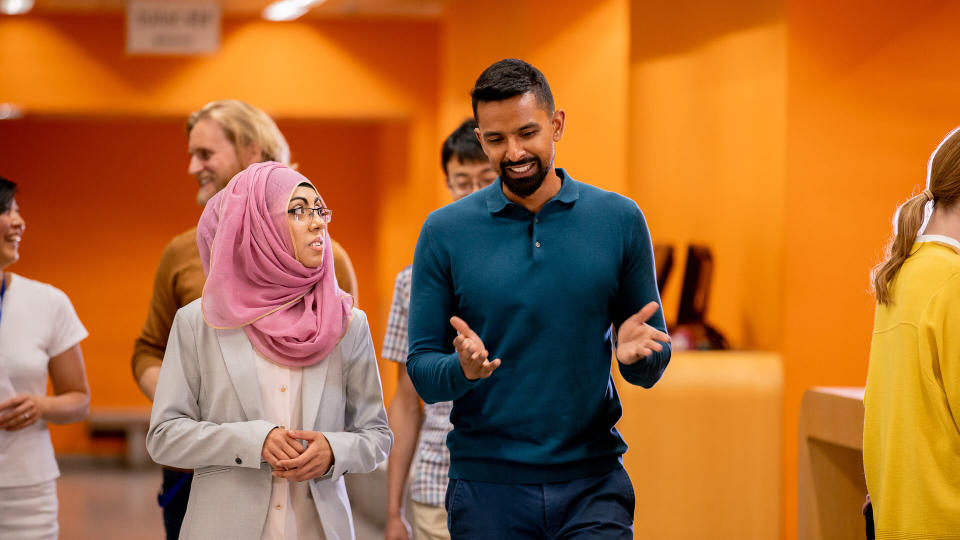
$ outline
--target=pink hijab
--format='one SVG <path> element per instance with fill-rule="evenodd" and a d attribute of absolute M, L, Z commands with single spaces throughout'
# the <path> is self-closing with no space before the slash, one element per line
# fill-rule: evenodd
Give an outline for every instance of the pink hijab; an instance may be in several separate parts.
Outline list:
<path fill-rule="evenodd" d="M 304 183 L 312 185 L 304 176 L 284 165 L 274 162 L 256 163 L 235 176 L 226 187 L 208 201 L 198 224 L 197 241 L 206 278 L 200 308 L 207 324 L 215 329 L 243 328 L 255 349 L 268 360 L 287 367 L 305 367 L 323 361 L 345 334 L 351 320 L 353 299 L 337 286 L 329 232 L 325 232 L 324 252 L 321 267 L 307 268 L 295 257 L 292 233 L 286 212 L 290 198 L 298 185 Z"/>

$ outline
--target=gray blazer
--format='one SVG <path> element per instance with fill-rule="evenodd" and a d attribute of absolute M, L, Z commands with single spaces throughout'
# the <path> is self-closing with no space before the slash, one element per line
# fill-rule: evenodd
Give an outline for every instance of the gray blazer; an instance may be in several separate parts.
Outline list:
<path fill-rule="evenodd" d="M 186 515 L 181 530 L 180 539 L 260 539 L 267 515 L 272 482 L 271 467 L 261 459 L 262 446 L 269 431 L 278 426 L 264 420 L 255 364 L 255 352 L 242 329 L 214 330 L 203 322 L 199 299 L 181 308 L 175 316 L 160 373 L 146 444 L 148 452 L 157 463 L 178 468 L 195 469 Z M 355 538 L 350 506 L 342 477 L 346 473 L 369 473 L 388 456 L 393 438 L 388 426 L 375 354 L 365 313 L 354 308 L 352 321 L 344 338 L 324 361 L 302 370 L 302 400 L 304 428 L 323 432 L 336 457 L 331 476 L 309 480 L 311 493 L 328 540 Z"/>

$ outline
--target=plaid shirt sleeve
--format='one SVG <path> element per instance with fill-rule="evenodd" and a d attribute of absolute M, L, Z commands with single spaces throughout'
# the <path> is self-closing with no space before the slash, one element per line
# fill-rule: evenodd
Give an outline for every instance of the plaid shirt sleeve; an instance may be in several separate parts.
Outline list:
<path fill-rule="evenodd" d="M 390 311 L 382 352 L 384 358 L 401 363 L 406 363 L 408 351 L 408 338 L 407 334 L 412 272 L 412 266 L 407 266 L 397 276 L 395 282 L 394 296 Z"/>
<path fill-rule="evenodd" d="M 425 417 L 419 436 L 419 444 L 411 467 L 410 488 L 411 498 L 415 501 L 433 506 L 442 506 L 448 480 L 449 452 L 445 444 L 446 436 L 452 428 L 449 419 L 452 402 L 424 406 Z M 412 276 L 412 266 L 408 266 L 398 274 L 395 283 L 394 296 L 390 311 L 382 352 L 383 357 L 399 363 L 406 363 L 408 352 L 408 321 Z"/>

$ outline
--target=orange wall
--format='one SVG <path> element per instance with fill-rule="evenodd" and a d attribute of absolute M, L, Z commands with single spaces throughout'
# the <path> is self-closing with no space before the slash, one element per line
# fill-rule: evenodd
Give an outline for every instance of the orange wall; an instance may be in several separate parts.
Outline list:
<path fill-rule="evenodd" d="M 715 263 L 707 320 L 724 334 L 734 348 L 778 351 L 783 344 L 784 282 L 783 274 L 787 127 L 787 31 L 783 2 L 741 0 L 722 3 L 704 1 L 673 3 L 633 0 L 630 7 L 629 128 L 629 192 L 643 208 L 655 240 L 675 245 L 675 262 L 663 298 L 668 321 L 676 317 L 687 247 L 691 242 L 710 246 Z M 784 423 L 785 430 L 796 430 L 796 420 Z M 767 479 L 779 492 L 780 477 Z"/>
<path fill-rule="evenodd" d="M 630 191 L 645 213 L 656 241 L 675 245 L 675 262 L 663 299 L 669 321 L 675 319 L 684 269 L 687 244 L 704 243 L 712 248 L 715 266 L 707 319 L 727 336 L 734 348 L 777 350 L 781 342 L 782 306 L 782 244 L 785 136 L 786 34 L 780 2 L 692 2 L 669 3 L 634 0 L 631 4 L 630 103 L 629 149 Z"/>
<path fill-rule="evenodd" d="M 550 82 L 557 105 L 567 111 L 567 130 L 557 149 L 556 165 L 567 168 L 576 178 L 634 197 L 646 214 L 655 241 L 673 243 L 681 254 L 663 300 L 669 319 L 675 317 L 686 244 L 700 241 L 712 245 L 717 265 L 709 317 L 738 347 L 773 350 L 780 346 L 782 310 L 781 278 L 785 133 L 785 30 L 780 3 L 758 2 L 719 6 L 705 1 L 695 6 L 619 0 L 559 3 L 529 0 L 498 3 L 451 2 L 443 22 L 439 129 L 442 135 L 471 113 L 468 93 L 480 72 L 491 63 L 504 57 L 522 57 L 542 70 Z M 496 39 L 485 39 L 484 29 L 497 28 Z"/>
<path fill-rule="evenodd" d="M 950 23 L 960 12 L 958 6 L 942 2 L 890 3 L 765 2 L 745 0 L 718 7 L 709 2 L 675 5 L 636 0 L 631 3 L 631 163 L 631 190 L 646 211 L 655 237 L 675 242 L 704 241 L 713 246 L 717 264 L 709 318 L 740 347 L 781 350 L 784 358 L 782 505 L 784 538 L 796 538 L 796 470 L 797 420 L 802 392 L 812 385 L 863 385 L 873 310 L 868 279 L 870 268 L 879 260 L 895 205 L 922 185 L 926 157 L 944 133 L 959 123 L 955 95 L 960 79 L 947 68 L 958 47 Z M 677 294 L 675 281 L 665 296 L 668 312 Z"/>
<path fill-rule="evenodd" d="M 272 23 L 256 20 L 230 20 L 223 22 L 221 48 L 216 54 L 197 57 L 131 57 L 124 54 L 124 19 L 118 16 L 48 17 L 0 17 L 0 63 L 5 69 L 0 81 L 0 97 L 39 114 L 68 114 L 160 116 L 182 117 L 211 99 L 236 98 L 249 101 L 276 117 L 372 120 L 407 123 L 403 169 L 390 168 L 382 193 L 373 194 L 378 198 L 403 203 L 385 205 L 375 248 L 385 259 L 377 274 L 377 282 L 365 288 L 389 297 L 395 272 L 408 263 L 420 222 L 441 199 L 434 195 L 437 146 L 436 121 L 439 51 L 439 24 L 427 21 L 337 19 Z M 385 321 L 385 312 L 373 316 Z"/>
<path fill-rule="evenodd" d="M 0 123 L 0 140 L 4 140 L 4 157 L 0 159 L 1 174 L 19 183 L 18 200 L 27 224 L 20 260 L 10 270 L 52 284 L 66 291 L 91 336 L 82 343 L 94 405 L 127 405 L 148 403 L 133 383 L 129 362 L 133 341 L 143 323 L 151 292 L 152 278 L 161 251 L 172 236 L 195 225 L 201 208 L 193 203 L 197 184 L 185 174 L 182 119 L 102 118 L 42 118 Z M 335 121 L 279 121 L 279 125 L 297 152 L 294 156 L 302 173 L 313 180 L 336 213 L 330 232 L 350 252 L 361 286 L 361 307 L 375 314 L 386 307 L 378 296 L 362 287 L 375 281 L 380 254 L 368 247 L 375 244 L 379 220 L 363 190 L 355 189 L 355 178 L 363 178 L 374 193 L 381 179 L 367 153 L 379 151 L 380 129 L 376 124 Z M 90 450 L 82 425 L 59 428 L 54 432 L 58 451 Z M 382 334 L 384 325 L 373 319 L 370 326 L 375 337 Z M 86 138 L 97 144 L 77 144 Z M 164 154 L 171 159 L 154 159 Z"/>
<path fill-rule="evenodd" d="M 328 187 L 343 204 L 332 230 L 349 250 L 357 268 L 363 308 L 369 313 L 374 340 L 379 350 L 396 272 L 409 263 L 420 223 L 439 201 L 435 192 L 436 109 L 439 26 L 436 22 L 332 20 L 275 24 L 258 21 L 224 21 L 220 51 L 212 56 L 181 58 L 129 57 L 123 53 L 124 19 L 117 16 L 0 17 L 0 100 L 19 104 L 29 113 L 26 120 L 0 123 L 0 171 L 24 185 L 23 206 L 31 223 L 24 244 L 24 260 L 12 270 L 59 285 L 71 295 L 92 334 L 85 344 L 95 405 L 145 403 L 133 384 L 128 365 L 131 344 L 144 317 L 155 265 L 163 245 L 178 231 L 188 228 L 198 216 L 191 180 L 186 175 L 185 137 L 181 122 L 189 112 L 216 98 L 240 98 L 259 106 L 279 120 L 303 173 L 335 179 Z M 64 229 L 30 218 L 35 205 L 67 205 L 69 217 L 85 216 Z M 83 241 L 59 248 L 71 252 L 58 266 L 42 247 L 54 232 L 83 233 Z M 120 229 L 112 217 L 119 210 L 136 204 L 166 211 L 143 220 L 135 213 Z M 57 436 L 58 449 L 71 451 L 87 447 L 79 426 L 67 436 Z M 66 202 L 36 201 L 34 187 L 71 193 Z M 395 369 L 381 365 L 388 400 L 395 385 Z M 109 303 L 96 298 L 107 291 Z"/>
<path fill-rule="evenodd" d="M 510 57 L 521 58 L 540 68 L 550 83 L 556 106 L 567 111 L 565 133 L 556 150 L 555 165 L 567 169 L 573 177 L 607 189 L 624 192 L 627 186 L 626 165 L 626 131 L 628 36 L 628 6 L 626 0 L 604 0 L 593 2 L 554 2 L 539 0 L 473 2 L 461 0 L 450 3 L 443 21 L 439 132 L 445 135 L 472 113 L 469 93 L 481 72 L 493 62 Z"/>
<path fill-rule="evenodd" d="M 42 112 L 180 115 L 216 98 L 235 97 L 260 105 L 276 116 L 342 118 L 409 118 L 430 108 L 435 97 L 437 24 L 428 22 L 335 20 L 277 23 L 254 20 L 228 20 L 223 23 L 220 49 L 216 54 L 192 57 L 127 56 L 124 52 L 124 17 L 114 16 L 28 16 L 0 18 L 0 64 L 6 66 L 0 87 L 4 99 Z"/>
<path fill-rule="evenodd" d="M 812 385 L 862 385 L 865 380 L 874 303 L 869 290 L 869 271 L 879 260 L 891 232 L 890 223 L 896 205 L 924 187 L 926 159 L 944 134 L 960 123 L 960 75 L 953 66 L 960 46 L 954 24 L 960 17 L 960 4 L 940 1 L 892 2 L 788 1 L 788 131 L 785 230 L 784 347 L 785 366 L 784 449 L 785 538 L 796 538 L 796 426 L 802 391 Z"/>
<path fill-rule="evenodd" d="M 284 23 L 232 20 L 223 22 L 221 50 L 213 55 L 185 58 L 130 57 L 124 54 L 124 18 L 115 16 L 85 17 L 29 17 L 0 18 L 0 64 L 5 68 L 0 83 L 1 99 L 23 105 L 28 111 L 43 114 L 169 115 L 182 117 L 212 99 L 237 98 L 251 102 L 277 117 L 378 120 L 408 123 L 403 135 L 408 139 L 403 171 L 392 168 L 378 198 L 403 203 L 385 205 L 375 248 L 385 259 L 377 271 L 377 281 L 365 288 L 389 298 L 395 273 L 409 262 L 420 223 L 442 198 L 435 192 L 437 139 L 436 131 L 439 25 L 434 22 L 347 19 Z M 372 316 L 385 321 L 386 311 Z"/>

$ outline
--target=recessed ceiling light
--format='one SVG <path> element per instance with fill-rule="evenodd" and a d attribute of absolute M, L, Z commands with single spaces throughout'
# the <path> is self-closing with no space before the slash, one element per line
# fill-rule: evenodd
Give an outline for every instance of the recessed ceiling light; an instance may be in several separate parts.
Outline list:
<path fill-rule="evenodd" d="M 33 8 L 34 0 L 0 0 L 0 12 L 10 15 L 18 15 L 27 13 Z"/>
<path fill-rule="evenodd" d="M 325 0 L 279 0 L 267 6 L 262 12 L 262 17 L 267 20 L 274 21 L 284 21 L 295 20 L 310 10 L 310 8 L 323 2 Z"/>

